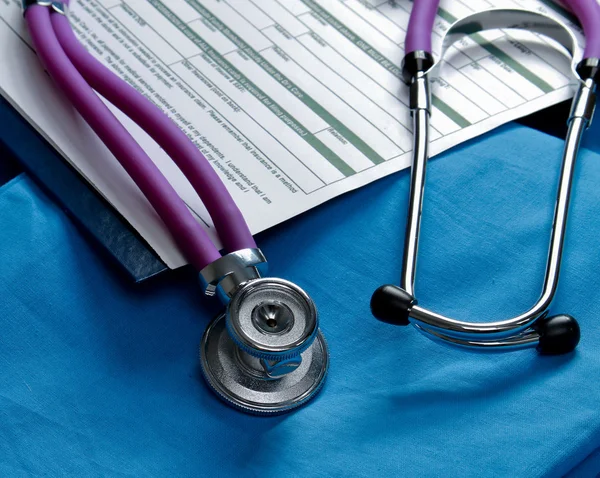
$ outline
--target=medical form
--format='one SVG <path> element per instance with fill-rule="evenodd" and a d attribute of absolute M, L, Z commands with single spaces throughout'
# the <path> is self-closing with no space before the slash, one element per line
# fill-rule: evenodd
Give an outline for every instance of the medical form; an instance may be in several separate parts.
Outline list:
<path fill-rule="evenodd" d="M 69 18 L 83 45 L 114 72 L 160 107 L 198 146 L 226 184 L 244 214 L 255 234 L 339 195 L 411 165 L 411 123 L 406 86 L 400 81 L 404 37 L 411 6 L 409 0 L 73 0 Z M 475 35 L 454 45 L 433 85 L 432 155 L 505 123 L 573 96 L 569 61 L 550 41 L 527 33 L 507 30 Z M 0 0 L 0 91 L 140 233 L 171 268 L 186 264 L 159 218 L 123 170 L 42 71 L 29 44 L 19 0 Z M 568 15 L 548 0 L 442 0 L 435 27 L 438 38 L 457 19 L 482 8 L 501 7 L 529 8 L 551 14 L 571 26 L 581 42 L 581 33 Z M 210 234 L 214 236 L 211 220 L 192 188 L 160 148 L 120 112 L 113 110 L 152 158 Z"/>

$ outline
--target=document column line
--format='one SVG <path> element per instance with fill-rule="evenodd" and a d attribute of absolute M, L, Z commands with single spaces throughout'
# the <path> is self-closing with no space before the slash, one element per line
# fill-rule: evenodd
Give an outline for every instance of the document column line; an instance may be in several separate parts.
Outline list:
<path fill-rule="evenodd" d="M 394 39 L 389 37 L 389 36 L 374 25 L 366 18 L 361 15 L 348 5 L 347 2 L 342 2 L 342 3 L 346 9 L 347 9 L 351 12 L 356 15 L 364 21 L 369 25 L 380 33 L 386 38 L 392 42 L 397 45 L 398 41 Z M 380 11 L 375 8 L 373 8 L 373 10 L 380 14 L 382 13 Z M 365 8 L 370 8 L 366 6 L 365 6 Z M 382 15 L 385 19 L 386 17 Z"/>
<path fill-rule="evenodd" d="M 197 9 L 201 9 L 204 11 L 198 11 L 203 15 L 218 28 L 216 21 L 222 24 L 221 26 L 226 27 L 222 32 L 231 41 L 238 44 L 241 50 L 245 53 L 262 68 L 281 84 L 285 79 L 286 88 L 308 107 L 318 116 L 330 125 L 359 150 L 370 161 L 376 164 L 383 163 L 385 159 L 341 121 L 338 119 L 315 100 L 299 86 L 275 67 L 257 52 L 246 42 L 238 36 L 223 22 L 206 7 L 196 0 L 185 0 L 189 5 Z"/>
<path fill-rule="evenodd" d="M 534 85 L 544 93 L 549 93 L 555 89 L 541 78 L 532 72 L 518 61 L 513 58 L 508 54 L 496 46 L 487 41 L 481 34 L 477 33 L 469 36 L 483 48 L 508 66 L 512 68 L 515 72 Z M 444 9 L 440 8 L 438 10 L 439 16 L 447 22 L 450 23 L 456 22 L 457 18 Z"/>
<path fill-rule="evenodd" d="M 376 102 L 372 100 L 365 94 L 356 87 L 349 82 L 333 69 L 331 70 L 343 81 L 345 81 L 349 84 L 362 95 L 372 102 L 376 107 L 389 116 L 392 120 L 396 122 L 403 128 L 410 133 L 410 131 L 408 127 L 402 123 L 399 119 L 394 117 L 387 111 Z M 318 61 L 322 64 L 328 67 L 328 65 L 298 40 L 301 36 L 313 34 L 316 35 L 316 33 L 311 30 L 311 31 L 302 34 L 295 38 L 301 46 L 305 49 Z M 322 40 L 328 47 L 337 52 L 337 51 L 332 48 L 330 44 Z M 280 5 L 290 13 L 286 6 L 280 3 Z M 300 22 L 299 15 L 295 16 Z M 379 83 L 376 83 L 384 89 Z M 278 2 L 279 4 L 279 0 L 275 0 Z M 356 65 L 354 65 L 357 69 Z M 400 99 L 396 97 L 398 100 Z M 388 137 L 388 139 L 392 139 Z"/>
<path fill-rule="evenodd" d="M 286 146 L 281 143 L 269 130 L 265 128 L 251 115 L 243 108 L 237 104 L 237 106 L 242 111 L 265 132 L 270 136 L 287 151 L 309 171 L 314 176 L 325 186 L 328 184 L 324 181 Z M 228 125 L 242 136 L 259 152 L 285 174 L 298 188 L 306 194 L 309 194 L 293 180 L 292 176 L 285 172 L 285 168 L 280 167 L 278 163 L 266 154 L 249 138 L 236 127 L 231 124 Z M 222 117 L 226 117 L 209 101 L 203 96 L 191 85 L 182 78 L 179 74 L 175 72 L 167 65 L 165 65 L 172 73 L 178 77 L 180 81 L 184 84 L 216 112 Z M 123 29 L 127 30 L 131 36 L 135 38 L 142 45 L 143 45 L 148 49 L 150 48 L 136 35 L 130 30 L 119 22 Z M 155 32 L 155 31 L 150 25 L 146 24 L 146 26 Z M 118 21 L 111 12 L 107 12 L 117 21 Z M 189 58 L 201 55 L 203 53 L 199 53 Z M 189 60 L 184 58 L 181 62 L 187 61 Z"/>
<path fill-rule="evenodd" d="M 345 176 L 351 176 L 357 172 L 352 168 L 327 146 L 317 138 L 303 125 L 288 112 L 251 81 L 240 71 L 225 59 L 203 38 L 191 29 L 160 0 L 147 0 L 155 8 L 193 43 L 199 48 L 204 51 L 207 56 L 232 76 L 236 78 L 244 88 L 269 109 L 279 120 L 302 138 L 328 162 Z"/>
<path fill-rule="evenodd" d="M 359 111 L 351 105 L 349 104 L 328 86 L 298 63 L 289 55 L 288 55 L 295 64 L 318 82 L 341 101 L 354 111 L 384 136 L 397 146 L 399 147 L 401 151 L 405 152 L 406 151 L 383 131 L 374 124 Z M 361 95 L 375 106 L 380 109 L 394 121 L 398 123 L 403 128 L 408 132 L 410 132 L 406 126 L 405 126 L 395 118 L 390 115 L 382 108 L 374 102 L 367 96 L 333 70 L 331 70 L 341 81 L 345 82 L 355 90 L 357 94 Z M 324 65 L 325 69 L 330 67 L 326 64 L 294 37 L 294 41 L 298 43 L 299 46 L 305 50 L 318 62 Z M 269 18 L 274 19 L 269 15 L 263 11 Z M 224 0 L 226 4 L 228 0 Z M 303 34 L 304 35 L 308 34 L 308 32 Z M 249 0 L 253 3 L 255 1 Z"/>
<path fill-rule="evenodd" d="M 331 25 L 350 41 L 360 48 L 364 53 L 389 72 L 401 80 L 402 80 L 401 68 L 366 41 L 313 0 L 301 0 L 305 5 Z M 463 128 L 469 126 L 471 123 L 448 104 L 435 95 L 432 98 L 434 106 L 440 110 L 444 115 L 451 119 L 454 123 Z"/>

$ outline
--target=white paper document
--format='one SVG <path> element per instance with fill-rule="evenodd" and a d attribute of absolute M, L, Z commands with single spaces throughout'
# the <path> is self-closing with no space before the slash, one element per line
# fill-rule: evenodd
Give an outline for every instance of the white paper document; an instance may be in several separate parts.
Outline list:
<path fill-rule="evenodd" d="M 82 44 L 108 67 L 158 105 L 185 131 L 216 169 L 244 214 L 254 234 L 333 198 L 410 165 L 412 137 L 407 90 L 399 76 L 411 1 L 403 0 L 73 0 L 69 19 Z M 451 50 L 433 87 L 432 151 L 433 155 L 502 124 L 573 96 L 569 59 L 548 40 L 526 33 L 494 31 L 464 39 Z M 186 264 L 168 232 L 132 181 L 45 74 L 29 44 L 19 0 L 0 0 L 0 91 L 141 234 L 171 268 Z M 581 32 L 548 0 L 443 0 L 435 26 L 434 44 L 439 51 L 441 35 L 453 21 L 474 11 L 496 6 L 522 7 L 551 13 L 573 27 L 581 43 Z M 163 152 L 146 134 L 121 114 L 117 113 L 212 236 L 217 239 L 208 214 L 186 179 Z"/>

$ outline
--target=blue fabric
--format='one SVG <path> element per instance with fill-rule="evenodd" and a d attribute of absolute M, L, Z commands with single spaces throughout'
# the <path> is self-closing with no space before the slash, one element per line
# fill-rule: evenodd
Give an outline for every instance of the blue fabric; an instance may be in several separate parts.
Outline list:
<path fill-rule="evenodd" d="M 139 286 L 127 283 L 86 241 L 65 216 L 23 175 L 0 190 L 0 476 L 384 476 L 556 476 L 568 473 L 596 473 L 598 468 L 585 462 L 600 446 L 600 284 L 599 251 L 600 155 L 583 150 L 579 163 L 560 285 L 552 311 L 572 313 L 582 324 L 582 342 L 573 356 L 540 357 L 532 350 L 503 354 L 477 354 L 438 345 L 411 329 L 378 324 L 369 314 L 369 295 L 382 283 L 398 282 L 409 177 L 406 171 L 334 200 L 257 238 L 271 263 L 271 273 L 300 283 L 316 300 L 331 350 L 331 371 L 323 393 L 310 405 L 288 415 L 272 418 L 246 416 L 225 406 L 212 395 L 198 375 L 198 344 L 204 328 L 218 308 L 203 298 L 190 273 Z M 424 306 L 467 320 L 499 319 L 521 312 L 533 303 L 541 287 L 562 142 L 524 127 L 508 126 L 439 157 L 430 163 L 416 293 Z"/>
<path fill-rule="evenodd" d="M 597 115 L 596 118 L 584 137 L 582 144 L 583 147 L 590 150 L 600 152 L 600 122 Z"/>
<path fill-rule="evenodd" d="M 587 477 L 595 477 L 597 478 L 600 474 L 598 470 L 600 470 L 600 449 L 598 449 L 591 454 L 583 461 L 570 471 L 570 472 L 567 476 L 571 478 L 580 477 L 582 478 Z"/>

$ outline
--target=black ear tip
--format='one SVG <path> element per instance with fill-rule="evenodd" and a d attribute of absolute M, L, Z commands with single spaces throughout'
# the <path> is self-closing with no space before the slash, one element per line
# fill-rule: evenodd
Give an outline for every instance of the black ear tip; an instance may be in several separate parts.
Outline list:
<path fill-rule="evenodd" d="M 370 303 L 371 311 L 374 317 L 383 322 L 395 325 L 409 325 L 409 313 L 412 307 L 416 302 L 415 298 L 399 287 L 394 285 L 383 285 L 376 290 L 373 294 Z"/>
<path fill-rule="evenodd" d="M 545 355 L 553 355 L 564 354 L 574 351 L 580 340 L 580 328 L 576 319 L 569 315 L 562 314 L 543 318 L 539 320 L 535 327 L 540 335 L 539 344 L 537 348 L 538 352 Z"/>

